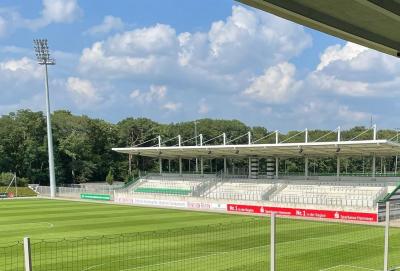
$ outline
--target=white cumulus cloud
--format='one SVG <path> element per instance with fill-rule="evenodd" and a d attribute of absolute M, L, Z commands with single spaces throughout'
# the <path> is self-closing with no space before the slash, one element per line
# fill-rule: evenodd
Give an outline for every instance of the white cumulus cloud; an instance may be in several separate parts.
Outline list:
<path fill-rule="evenodd" d="M 167 110 L 168 111 L 177 111 L 182 105 L 181 103 L 169 102 L 168 102 L 163 105 L 163 109 Z"/>
<path fill-rule="evenodd" d="M 295 77 L 296 69 L 294 65 L 288 62 L 284 62 L 269 68 L 265 70 L 264 74 L 254 79 L 250 86 L 243 92 L 243 95 L 260 102 L 272 104 L 277 103 L 284 103 L 292 99 L 297 92 L 302 82 L 296 81 Z"/>
<path fill-rule="evenodd" d="M 25 28 L 35 30 L 45 27 L 50 24 L 55 23 L 71 23 L 77 20 L 82 16 L 83 12 L 78 3 L 77 0 L 43 0 L 42 3 L 43 7 L 41 12 L 41 16 L 34 19 L 26 18 L 19 13 L 17 9 L 7 7 L 0 9 L 0 36 L 5 34 L 7 29 L 7 32 L 11 32 L 19 28 Z"/>
<path fill-rule="evenodd" d="M 69 77 L 67 80 L 67 87 L 70 92 L 71 92 L 73 99 L 78 106 L 83 106 L 83 107 L 88 105 L 97 103 L 101 101 L 102 99 L 99 95 L 97 90 L 93 85 L 91 81 L 75 77 Z"/>
<path fill-rule="evenodd" d="M 133 90 L 130 95 L 130 98 L 134 100 L 138 101 L 142 103 L 150 103 L 154 101 L 159 101 L 164 99 L 167 93 L 167 87 L 164 85 L 151 85 L 148 91 L 144 92 L 138 89 Z"/>
<path fill-rule="evenodd" d="M 297 55 L 311 45 L 311 38 L 302 27 L 265 13 L 239 6 L 233 6 L 231 15 L 224 21 L 213 22 L 208 31 L 200 32 L 189 32 L 177 33 L 175 29 L 168 25 L 160 24 L 131 30 L 116 34 L 104 40 L 98 41 L 83 50 L 80 60 L 80 71 L 86 75 L 95 78 L 126 78 L 139 80 L 148 84 L 155 80 L 165 80 L 174 81 L 178 84 L 183 84 L 192 89 L 213 89 L 219 91 L 239 91 L 245 88 L 247 78 L 256 76 L 267 67 L 289 59 Z"/>
<path fill-rule="evenodd" d="M 362 46 L 348 42 L 342 46 L 340 45 L 329 46 L 323 53 L 320 58 L 320 62 L 315 71 L 308 74 L 308 81 L 313 89 L 327 91 L 342 96 L 365 97 L 378 96 L 382 97 L 395 96 L 400 94 L 400 62 L 394 57 L 366 48 Z"/>
<path fill-rule="evenodd" d="M 91 27 L 86 33 L 91 34 L 89 35 L 105 34 L 114 31 L 122 30 L 124 26 L 124 24 L 121 18 L 108 15 L 109 16 L 105 16 L 102 23 L 98 25 Z"/>
<path fill-rule="evenodd" d="M 42 20 L 45 20 L 49 22 L 62 23 L 69 23 L 74 21 L 82 15 L 82 11 L 78 4 L 77 0 L 43 0 Z"/>
<path fill-rule="evenodd" d="M 11 59 L 0 63 L 0 71 L 2 71 L 0 74 L 0 79 L 17 79 L 23 81 L 40 78 L 41 76 L 40 66 L 33 60 L 27 57 L 23 57 L 19 59 Z"/>
<path fill-rule="evenodd" d="M 336 61 L 350 61 L 358 56 L 363 52 L 369 49 L 360 45 L 348 42 L 344 46 L 336 45 L 328 47 L 321 56 L 319 65 L 318 65 L 316 70 L 319 71 L 323 70 L 326 67 L 332 63 Z"/>

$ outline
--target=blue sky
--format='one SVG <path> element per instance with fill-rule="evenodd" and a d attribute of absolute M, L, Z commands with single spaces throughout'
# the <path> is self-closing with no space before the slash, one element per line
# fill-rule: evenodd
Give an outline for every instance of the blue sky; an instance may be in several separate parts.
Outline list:
<path fill-rule="evenodd" d="M 334 128 L 339 126 L 369 125 L 371 115 L 379 127 L 398 128 L 397 117 L 399 110 L 400 63 L 398 59 L 323 34 L 229 0 L 183 1 L 179 0 L 157 1 L 127 1 L 37 0 L 33 1 L 3 0 L 0 7 L 0 115 L 22 108 L 44 110 L 43 76 L 41 68 L 35 63 L 32 45 L 33 38 L 47 38 L 58 65 L 50 68 L 52 109 L 67 109 L 76 114 L 84 114 L 116 122 L 126 117 L 148 117 L 161 122 L 178 122 L 207 117 L 214 118 L 238 119 L 250 125 L 261 125 L 271 129 Z"/>

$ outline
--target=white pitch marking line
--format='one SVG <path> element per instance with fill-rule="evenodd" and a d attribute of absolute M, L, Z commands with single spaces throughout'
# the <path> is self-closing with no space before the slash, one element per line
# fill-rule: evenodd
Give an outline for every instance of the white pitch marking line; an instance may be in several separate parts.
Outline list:
<path fill-rule="evenodd" d="M 54 226 L 55 225 L 49 222 L 33 222 L 31 223 L 24 223 L 23 225 L 29 224 L 32 225 L 45 225 L 43 224 L 47 225 L 48 228 L 53 228 Z"/>
<path fill-rule="evenodd" d="M 324 271 L 333 270 L 337 268 L 343 267 L 347 267 L 354 268 L 360 270 L 376 271 L 380 271 L 376 269 L 373 269 L 364 267 L 349 265 L 338 265 L 336 266 L 335 266 L 324 269 L 318 270 L 320 271 Z"/>
<path fill-rule="evenodd" d="M 211 254 L 199 256 L 177 260 L 149 265 L 142 266 L 125 269 L 119 271 L 122 271 L 135 270 L 154 266 L 158 266 L 173 263 L 180 262 L 188 260 L 203 258 L 213 256 L 220 254 L 226 254 L 239 251 L 243 251 L 255 249 L 264 247 L 268 247 L 270 245 L 262 245 L 264 246 L 260 246 L 249 248 L 236 250 L 219 252 L 206 252 Z M 130 260 L 134 259 L 149 258 L 154 257 L 163 256 L 163 254 L 158 254 L 160 255 L 154 254 L 156 255 L 152 255 L 141 257 L 137 257 L 129 258 Z M 106 262 L 105 264 L 101 264 L 95 265 L 92 266 L 81 270 L 82 271 L 92 270 L 94 268 L 106 265 Z M 122 261 L 123 260 L 118 260 L 120 261 L 112 261 L 111 263 Z"/>
<path fill-rule="evenodd" d="M 54 226 L 55 225 L 49 222 L 30 222 L 26 223 L 22 223 L 16 224 L 3 225 L 9 227 L 11 225 L 13 225 L 18 228 L 19 227 L 24 228 L 25 226 L 34 225 L 47 225 L 47 228 L 53 228 Z"/>

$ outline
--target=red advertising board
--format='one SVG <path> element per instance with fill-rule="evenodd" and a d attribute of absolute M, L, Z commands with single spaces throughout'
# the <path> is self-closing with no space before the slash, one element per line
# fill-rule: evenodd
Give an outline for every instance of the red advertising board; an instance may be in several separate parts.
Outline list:
<path fill-rule="evenodd" d="M 345 220 L 359 221 L 370 222 L 378 222 L 378 217 L 377 213 L 369 213 L 351 212 L 343 211 L 321 210 L 304 209 L 292 208 L 272 207 L 264 206 L 244 205 L 236 204 L 227 204 L 227 212 L 238 212 L 260 214 L 265 214 L 267 215 L 273 212 L 278 215 L 285 216 L 290 216 L 312 218 L 334 219 Z"/>

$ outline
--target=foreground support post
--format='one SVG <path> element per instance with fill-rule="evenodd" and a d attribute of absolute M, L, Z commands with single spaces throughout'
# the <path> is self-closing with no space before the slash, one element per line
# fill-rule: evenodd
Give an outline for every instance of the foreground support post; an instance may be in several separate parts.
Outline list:
<path fill-rule="evenodd" d="M 32 271 L 31 250 L 30 241 L 30 238 L 28 237 L 24 237 L 24 261 L 25 271 Z"/>
<path fill-rule="evenodd" d="M 384 255 L 384 271 L 389 271 L 389 254 L 389 238 L 390 220 L 390 202 L 388 201 L 387 200 L 386 205 L 385 232 L 385 236 Z"/>
<path fill-rule="evenodd" d="M 270 271 L 275 271 L 276 264 L 275 263 L 276 256 L 275 249 L 275 245 L 276 227 L 276 213 L 271 213 L 271 217 L 270 234 Z"/>

